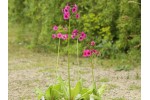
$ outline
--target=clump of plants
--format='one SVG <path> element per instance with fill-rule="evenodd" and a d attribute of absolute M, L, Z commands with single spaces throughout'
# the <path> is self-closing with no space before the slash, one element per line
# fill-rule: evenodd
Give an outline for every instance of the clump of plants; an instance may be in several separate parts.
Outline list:
<path fill-rule="evenodd" d="M 58 42 L 57 48 L 58 46 L 57 64 L 55 68 L 57 80 L 56 84 L 50 85 L 47 90 L 43 93 L 40 89 L 37 89 L 36 92 L 38 95 L 38 99 L 41 100 L 101 100 L 105 89 L 105 85 L 103 85 L 99 88 L 96 87 L 96 83 L 94 77 L 94 65 L 93 60 L 96 56 L 100 55 L 100 52 L 94 49 L 94 46 L 97 44 L 93 41 L 91 41 L 87 47 L 83 50 L 83 57 L 88 57 L 90 61 L 91 66 L 92 82 L 91 86 L 87 88 L 84 87 L 80 73 L 79 56 L 79 43 L 81 43 L 86 39 L 87 35 L 86 33 L 77 29 L 74 29 L 70 27 L 74 24 L 71 24 L 72 20 L 77 20 L 80 18 L 80 14 L 78 12 L 78 6 L 75 4 L 68 4 L 62 9 L 63 19 L 69 24 L 65 26 L 66 25 L 60 26 L 62 25 L 57 26 L 56 24 L 53 28 L 53 29 L 55 33 L 53 35 L 52 33 L 52 38 Z M 76 40 L 76 50 L 78 70 L 78 81 L 75 86 L 76 87 L 71 87 L 70 80 L 70 53 L 69 49 L 70 45 L 70 41 L 71 39 L 74 40 Z M 68 50 L 67 53 L 68 59 L 67 63 L 68 62 L 67 66 L 68 68 L 67 75 L 68 73 L 68 80 L 63 80 L 59 74 L 58 70 L 59 66 L 59 55 L 61 48 L 61 41 L 65 41 L 66 42 L 66 46 Z"/>

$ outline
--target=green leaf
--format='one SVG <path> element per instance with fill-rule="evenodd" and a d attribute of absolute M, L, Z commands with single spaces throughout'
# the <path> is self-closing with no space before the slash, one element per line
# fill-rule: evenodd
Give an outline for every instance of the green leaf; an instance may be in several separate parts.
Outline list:
<path fill-rule="evenodd" d="M 82 84 L 80 80 L 79 80 L 76 85 L 71 91 L 71 97 L 75 99 L 78 94 L 80 94 L 82 88 Z"/>
<path fill-rule="evenodd" d="M 49 87 L 46 91 L 45 94 L 45 98 L 49 100 L 51 97 L 51 93 L 53 86 L 52 85 L 50 86 Z"/>
<path fill-rule="evenodd" d="M 64 82 L 60 76 L 59 76 L 57 80 L 58 80 L 58 84 L 60 84 L 61 91 L 64 93 L 64 97 L 67 98 L 69 95 L 68 87 L 65 82 Z"/>
<path fill-rule="evenodd" d="M 93 94 L 90 95 L 90 100 L 101 100 L 101 97 L 97 96 Z"/>
<path fill-rule="evenodd" d="M 101 97 L 104 93 L 106 88 L 106 85 L 104 83 L 98 90 L 99 97 L 100 95 Z"/>
<path fill-rule="evenodd" d="M 64 96 L 63 93 L 60 92 L 60 91 L 53 88 L 52 90 L 52 94 L 53 98 L 58 99 L 62 98 Z"/>
<path fill-rule="evenodd" d="M 42 91 L 38 88 L 37 89 L 36 87 L 35 92 L 38 96 L 38 100 L 40 100 L 43 95 L 44 95 Z"/>
<path fill-rule="evenodd" d="M 80 97 L 85 99 L 83 100 L 89 100 L 89 95 L 92 93 L 93 89 L 83 88 L 81 94 L 82 96 Z"/>

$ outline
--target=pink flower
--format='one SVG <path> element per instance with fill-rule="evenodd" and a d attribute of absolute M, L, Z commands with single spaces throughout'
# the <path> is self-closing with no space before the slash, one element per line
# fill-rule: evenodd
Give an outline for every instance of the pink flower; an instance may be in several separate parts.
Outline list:
<path fill-rule="evenodd" d="M 91 54 L 91 50 L 87 50 L 89 49 L 83 51 L 83 57 L 90 57 L 92 53 Z"/>
<path fill-rule="evenodd" d="M 85 38 L 82 36 L 81 36 L 79 37 L 79 41 L 81 41 Z"/>
<path fill-rule="evenodd" d="M 63 10 L 62 8 L 62 12 L 65 13 L 69 13 L 70 8 L 71 7 L 67 4 Z"/>
<path fill-rule="evenodd" d="M 58 39 L 62 38 L 62 33 L 58 33 L 57 36 L 57 38 L 60 38 Z"/>
<path fill-rule="evenodd" d="M 97 56 L 101 53 L 98 51 L 93 49 L 92 51 L 91 49 L 91 53 L 97 55 Z"/>
<path fill-rule="evenodd" d="M 80 18 L 80 15 L 78 14 L 76 14 L 76 19 Z"/>
<path fill-rule="evenodd" d="M 77 33 L 72 33 L 72 35 L 77 36 Z"/>
<path fill-rule="evenodd" d="M 86 50 L 84 50 L 83 53 L 83 57 L 84 57 L 88 56 L 86 54 Z"/>
<path fill-rule="evenodd" d="M 57 37 L 56 34 L 52 34 L 52 38 L 55 39 Z"/>
<path fill-rule="evenodd" d="M 86 34 L 83 32 L 80 33 L 79 41 L 81 41 L 85 39 L 86 38 Z"/>
<path fill-rule="evenodd" d="M 65 8 L 63 9 L 63 13 L 69 13 L 69 9 Z"/>
<path fill-rule="evenodd" d="M 76 4 L 75 4 L 73 8 L 72 9 L 72 13 L 73 13 L 77 12 L 78 8 Z"/>
<path fill-rule="evenodd" d="M 84 37 L 82 38 L 85 39 L 86 38 L 86 34 L 83 32 L 81 32 L 80 36 Z"/>
<path fill-rule="evenodd" d="M 62 39 L 65 40 L 69 39 L 68 38 L 68 34 L 64 34 L 63 36 L 62 34 Z"/>
<path fill-rule="evenodd" d="M 71 38 L 74 39 L 75 39 L 75 35 L 71 35 Z"/>
<path fill-rule="evenodd" d="M 64 7 L 69 10 L 70 10 L 70 6 L 68 4 Z"/>
<path fill-rule="evenodd" d="M 95 42 L 93 41 L 91 41 L 91 46 L 94 46 L 95 44 Z"/>
<path fill-rule="evenodd" d="M 65 20 L 69 19 L 70 15 L 69 11 L 68 13 L 64 13 L 64 18 Z"/>
<path fill-rule="evenodd" d="M 74 33 L 78 33 L 78 30 L 76 29 L 73 30 Z"/>
<path fill-rule="evenodd" d="M 53 28 L 53 30 L 56 30 L 54 31 L 58 30 L 58 26 L 55 25 Z"/>
<path fill-rule="evenodd" d="M 72 35 L 77 36 L 78 32 L 78 30 L 74 29 L 72 33 Z"/>

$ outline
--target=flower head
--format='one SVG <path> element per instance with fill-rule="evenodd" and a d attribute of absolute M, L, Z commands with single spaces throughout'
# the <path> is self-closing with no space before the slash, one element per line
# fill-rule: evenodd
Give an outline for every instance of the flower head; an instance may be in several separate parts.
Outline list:
<path fill-rule="evenodd" d="M 71 35 L 71 38 L 74 39 L 75 39 L 75 35 Z"/>
<path fill-rule="evenodd" d="M 74 28 L 73 33 L 78 33 L 78 31 L 79 30 L 75 29 Z"/>
<path fill-rule="evenodd" d="M 79 41 L 82 41 L 84 39 L 83 36 L 80 36 L 79 39 Z"/>
<path fill-rule="evenodd" d="M 63 40 L 67 40 L 68 38 L 68 34 L 63 34 L 62 37 Z"/>
<path fill-rule="evenodd" d="M 73 13 L 77 12 L 78 8 L 76 4 L 75 4 L 72 9 L 72 13 Z"/>
<path fill-rule="evenodd" d="M 78 30 L 76 29 L 74 29 L 72 33 L 72 35 L 77 36 L 78 34 Z"/>
<path fill-rule="evenodd" d="M 69 10 L 70 10 L 70 6 L 68 4 L 64 7 Z"/>
<path fill-rule="evenodd" d="M 57 37 L 56 34 L 52 34 L 52 38 L 55 39 Z"/>
<path fill-rule="evenodd" d="M 81 32 L 80 37 L 82 36 L 84 40 L 86 38 L 86 34 L 83 32 Z"/>
<path fill-rule="evenodd" d="M 91 41 L 91 46 L 94 46 L 95 44 L 95 42 L 93 41 Z"/>
<path fill-rule="evenodd" d="M 57 36 L 57 38 L 61 39 L 62 37 L 62 33 L 58 33 Z"/>
<path fill-rule="evenodd" d="M 92 51 L 91 49 L 92 56 L 94 53 L 97 57 L 100 53 L 100 52 L 94 49 Z"/>
<path fill-rule="evenodd" d="M 68 12 L 64 13 L 64 18 L 65 20 L 69 19 L 70 15 L 70 14 L 71 13 Z"/>
<path fill-rule="evenodd" d="M 69 13 L 69 9 L 65 8 L 63 9 L 63 13 Z"/>
<path fill-rule="evenodd" d="M 89 49 L 83 51 L 83 57 L 90 57 L 92 53 L 91 54 L 91 50 L 87 50 Z"/>
<path fill-rule="evenodd" d="M 54 31 L 58 30 L 58 26 L 55 25 L 53 28 L 53 30 L 56 30 Z"/>
<path fill-rule="evenodd" d="M 76 19 L 80 18 L 80 15 L 78 14 L 76 14 Z"/>

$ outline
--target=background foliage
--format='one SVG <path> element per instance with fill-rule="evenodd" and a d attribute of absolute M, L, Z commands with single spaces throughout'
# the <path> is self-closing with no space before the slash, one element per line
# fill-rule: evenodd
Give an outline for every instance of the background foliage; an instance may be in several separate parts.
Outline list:
<path fill-rule="evenodd" d="M 119 56 L 116 54 L 124 53 L 129 54 L 138 54 L 140 57 L 141 35 L 141 9 L 140 0 L 83 0 L 75 0 L 77 1 L 71 0 L 9 0 L 9 24 L 18 26 L 17 38 L 15 42 L 24 45 L 29 48 L 36 51 L 40 52 L 44 51 L 51 51 L 55 52 L 57 48 L 57 41 L 55 41 L 50 37 L 53 32 L 52 27 L 55 25 L 65 25 L 69 22 L 63 20 L 62 12 L 61 9 L 68 3 L 72 3 L 72 4 L 76 3 L 79 7 L 80 19 L 76 21 L 72 21 L 71 25 L 75 28 L 76 28 L 87 33 L 87 38 L 84 43 L 79 45 L 81 51 L 86 47 L 87 43 L 92 40 L 96 41 L 97 46 L 96 48 L 101 51 L 102 56 L 100 57 L 106 58 L 115 57 Z M 62 48 L 62 53 L 66 52 L 65 42 L 62 42 L 63 47 Z M 73 48 L 71 53 L 74 54 L 76 46 L 73 45 L 69 48 Z M 71 41 L 72 45 L 75 41 Z"/>

